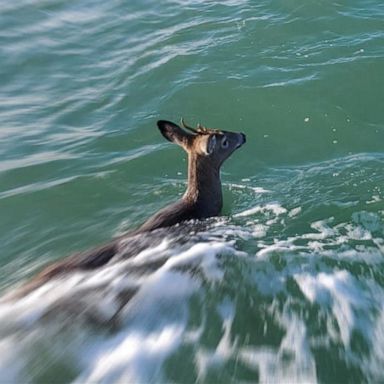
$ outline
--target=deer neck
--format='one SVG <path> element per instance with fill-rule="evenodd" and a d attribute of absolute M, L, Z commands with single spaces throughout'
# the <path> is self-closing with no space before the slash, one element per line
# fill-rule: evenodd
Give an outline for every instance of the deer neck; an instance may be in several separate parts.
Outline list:
<path fill-rule="evenodd" d="M 188 157 L 188 185 L 187 190 L 184 195 L 183 199 L 195 205 L 202 217 L 216 216 L 220 213 L 222 206 L 222 193 L 220 175 L 220 167 L 210 159 L 194 153 L 190 153 Z"/>

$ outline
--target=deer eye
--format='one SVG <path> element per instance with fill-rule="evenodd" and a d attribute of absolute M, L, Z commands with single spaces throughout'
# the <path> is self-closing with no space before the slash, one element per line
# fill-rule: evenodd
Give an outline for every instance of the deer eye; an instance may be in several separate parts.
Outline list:
<path fill-rule="evenodd" d="M 223 137 L 222 141 L 221 139 L 221 144 L 222 148 L 228 148 L 229 143 L 226 137 Z"/>

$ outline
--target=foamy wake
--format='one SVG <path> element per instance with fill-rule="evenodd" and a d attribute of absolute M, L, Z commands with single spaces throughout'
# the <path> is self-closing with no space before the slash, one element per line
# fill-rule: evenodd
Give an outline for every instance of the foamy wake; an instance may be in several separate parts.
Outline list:
<path fill-rule="evenodd" d="M 383 220 L 379 213 L 361 211 L 352 213 L 348 221 L 340 221 L 332 217 L 310 223 L 307 230 L 299 234 L 280 231 L 282 227 L 289 227 L 303 211 L 301 207 L 287 208 L 272 202 L 246 209 L 230 220 L 223 218 L 214 222 L 191 241 L 179 243 L 168 237 L 128 259 L 121 259 L 92 272 L 79 272 L 50 282 L 14 302 L 3 301 L 0 306 L 0 376 L 10 382 L 51 380 L 57 372 L 63 372 L 63 381 L 86 382 L 92 383 L 170 381 L 173 369 L 169 359 L 185 354 L 175 365 L 186 364 L 186 376 L 199 381 L 230 380 L 233 364 L 237 375 L 244 371 L 259 382 L 317 382 L 320 364 L 329 364 L 328 356 L 338 371 L 355 366 L 364 373 L 364 377 L 377 381 L 384 379 L 381 367 L 384 361 L 384 289 L 381 283 L 383 260 Z"/>
<path fill-rule="evenodd" d="M 189 297 L 198 291 L 203 280 L 213 283 L 223 278 L 223 272 L 218 263 L 217 255 L 240 254 L 233 248 L 233 242 L 201 242 L 180 247 L 171 247 L 168 240 L 164 239 L 158 246 L 144 250 L 131 259 L 119 261 L 93 272 L 77 272 L 64 277 L 52 280 L 20 299 L 11 301 L 5 300 L 0 305 L 0 354 L 0 376 L 8 382 L 18 382 L 34 375 L 38 379 L 41 373 L 33 371 L 32 365 L 45 367 L 50 364 L 75 365 L 77 372 L 70 377 L 77 382 L 145 382 L 158 375 L 164 360 L 186 338 L 193 340 L 194 335 L 185 331 Z M 164 258 L 168 259 L 159 268 L 149 272 L 131 273 L 137 267 L 149 265 Z M 95 337 L 94 328 L 99 333 Z M 107 333 L 111 328 L 114 333 Z"/>

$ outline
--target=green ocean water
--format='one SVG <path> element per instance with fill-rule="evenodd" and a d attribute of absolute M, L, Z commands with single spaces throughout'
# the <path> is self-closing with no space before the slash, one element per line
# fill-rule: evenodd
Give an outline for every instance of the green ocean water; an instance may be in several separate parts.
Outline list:
<path fill-rule="evenodd" d="M 0 303 L 0 382 L 309 382 L 383 382 L 384 352 L 384 3 L 378 0 L 322 1 L 200 1 L 121 1 L 1 0 L 0 5 L 0 281 L 1 292 L 10 291 L 52 261 L 107 241 L 135 227 L 160 208 L 182 196 L 186 185 L 186 157 L 181 149 L 163 140 L 155 124 L 159 118 L 178 122 L 182 116 L 192 125 L 200 122 L 209 127 L 245 132 L 248 142 L 229 159 L 222 169 L 224 200 L 223 216 L 207 222 L 199 237 L 181 246 L 170 232 L 163 243 L 150 245 L 142 258 L 167 255 L 170 263 L 148 277 L 134 277 L 119 268 L 51 284 L 42 292 L 14 303 Z M 105 314 L 113 311 L 114 294 L 129 283 L 139 287 L 137 297 L 123 309 L 119 326 L 89 324 L 78 312 L 57 309 L 73 305 Z M 172 268 L 187 259 L 195 266 L 187 273 L 177 272 Z"/>

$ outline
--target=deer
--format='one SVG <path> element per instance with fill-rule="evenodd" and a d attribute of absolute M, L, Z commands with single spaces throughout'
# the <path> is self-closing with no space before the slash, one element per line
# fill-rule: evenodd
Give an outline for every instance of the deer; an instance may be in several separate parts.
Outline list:
<path fill-rule="evenodd" d="M 158 128 L 165 139 L 180 146 L 188 153 L 188 181 L 187 188 L 183 196 L 177 201 L 167 206 L 156 213 L 137 229 L 113 240 L 109 243 L 91 250 L 75 254 L 46 267 L 19 290 L 18 297 L 23 295 L 40 286 L 54 277 L 76 270 L 92 270 L 100 267 L 111 261 L 121 250 L 121 243 L 123 239 L 154 231 L 192 220 L 200 220 L 220 215 L 223 204 L 222 188 L 220 176 L 220 169 L 226 159 L 246 142 L 246 137 L 244 133 L 240 133 L 207 128 L 200 124 L 195 128 L 188 126 L 182 118 L 180 126 L 170 121 L 162 120 L 157 121 Z"/>
<path fill-rule="evenodd" d="M 237 149 L 245 143 L 247 137 L 242 133 L 237 133 L 206 128 L 198 123 L 197 129 L 187 126 L 182 118 L 181 122 L 183 127 L 193 133 L 188 133 L 179 126 L 171 122 L 162 120 L 156 122 L 162 135 L 168 140 L 182 147 L 188 153 L 188 180 L 187 189 L 182 198 L 176 202 L 166 207 L 147 220 L 138 230 L 138 232 L 152 231 L 158 228 L 171 226 L 183 221 L 194 219 L 202 219 L 216 216 L 221 212 L 223 204 L 222 189 L 220 177 L 220 168 L 224 161 Z"/>

